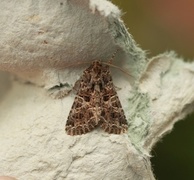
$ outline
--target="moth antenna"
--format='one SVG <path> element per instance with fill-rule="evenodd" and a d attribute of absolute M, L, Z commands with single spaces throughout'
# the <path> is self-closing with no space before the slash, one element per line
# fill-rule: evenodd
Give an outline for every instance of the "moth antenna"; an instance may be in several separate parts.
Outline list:
<path fill-rule="evenodd" d="M 91 61 L 83 61 L 81 62 L 71 63 L 66 65 L 65 68 L 68 67 L 80 65 L 85 64 L 91 64 Z M 110 59 L 109 60 L 109 64 L 106 65 L 110 65 L 114 59 L 116 55 L 119 50 L 118 48 L 112 55 Z M 93 61 L 92 60 L 92 62 L 93 62 Z M 102 63 L 103 63 L 103 62 L 102 61 Z M 115 65 L 115 67 L 116 67 L 116 66 Z"/>
<path fill-rule="evenodd" d="M 119 50 L 118 48 L 112 55 L 110 59 L 109 60 L 110 65 L 114 59 L 116 55 Z"/>
<path fill-rule="evenodd" d="M 110 62 L 103 62 L 101 61 L 102 64 L 106 64 L 107 65 L 118 69 L 122 72 L 126 74 L 130 77 L 135 78 L 125 70 L 122 68 L 113 64 L 112 63 L 112 62 L 108 61 Z M 72 67 L 85 64 L 91 64 L 91 61 L 83 61 L 81 62 L 80 62 L 69 64 L 66 66 L 65 67 L 65 68 L 70 67 Z M 115 52 L 113 57 L 112 55 L 111 61 L 113 60 L 116 54 Z"/>
<path fill-rule="evenodd" d="M 114 59 L 119 50 L 118 48 L 112 55 L 108 62 L 105 62 L 101 61 L 102 64 L 106 64 L 107 65 L 118 69 L 122 72 L 126 74 L 130 77 L 134 78 L 132 75 L 127 72 L 127 70 L 125 70 L 122 68 L 113 64 L 112 63 L 112 62 Z M 70 67 L 72 67 L 85 64 L 90 64 L 94 61 L 90 62 L 92 61 L 82 61 L 80 62 L 67 64 L 65 67 L 65 68 Z"/>
<path fill-rule="evenodd" d="M 126 74 L 130 77 L 135 78 L 125 70 L 122 68 L 113 64 L 108 62 L 109 63 L 103 62 L 102 63 L 107 65 L 118 69 L 122 72 Z"/>
<path fill-rule="evenodd" d="M 102 63 L 113 67 L 118 69 L 122 72 L 126 74 L 130 77 L 135 78 L 125 70 L 120 67 L 113 64 L 112 63 L 115 57 L 119 50 L 118 48 L 112 55 L 108 62 L 109 63 L 103 62 Z"/>

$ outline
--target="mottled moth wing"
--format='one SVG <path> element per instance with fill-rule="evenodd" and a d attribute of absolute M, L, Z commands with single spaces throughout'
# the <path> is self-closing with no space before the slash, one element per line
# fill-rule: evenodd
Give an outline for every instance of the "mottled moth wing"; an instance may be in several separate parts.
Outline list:
<path fill-rule="evenodd" d="M 66 128 L 67 134 L 72 135 L 79 135 L 84 134 L 94 129 L 99 123 L 99 118 L 101 110 L 101 106 L 100 108 L 99 104 L 102 104 L 98 102 L 99 98 L 98 99 L 99 95 L 95 90 L 94 92 L 94 86 L 92 78 L 93 74 L 93 65 L 92 65 L 84 71 L 82 76 L 81 76 L 78 84 L 79 84 L 78 90 L 73 104 L 66 123 Z"/>
<path fill-rule="evenodd" d="M 127 131 L 128 127 L 127 121 L 121 104 L 116 91 L 108 65 L 105 65 L 102 73 L 102 77 L 104 82 L 104 87 L 102 90 L 103 97 L 102 95 L 103 101 L 103 109 L 101 115 L 102 122 L 101 126 L 106 132 L 116 134 L 124 133 Z"/>
<path fill-rule="evenodd" d="M 84 99 L 78 96 L 77 95 L 74 101 L 73 105 L 69 114 L 66 124 L 66 128 L 67 134 L 72 135 L 79 135 L 84 134 L 92 130 L 96 127 L 97 124 L 93 123 L 95 122 L 89 119 L 91 119 L 91 114 L 93 113 L 89 108 L 88 104 L 84 101 Z"/>
<path fill-rule="evenodd" d="M 80 79 L 80 83 L 78 91 L 67 120 L 66 127 L 67 134 L 72 135 L 79 135 L 84 134 L 92 130 L 98 126 L 102 127 L 106 132 L 111 133 L 118 134 L 122 133 L 126 131 L 128 127 L 126 118 L 113 83 L 110 71 L 108 65 L 104 65 L 99 61 L 94 61 L 84 72 Z"/>

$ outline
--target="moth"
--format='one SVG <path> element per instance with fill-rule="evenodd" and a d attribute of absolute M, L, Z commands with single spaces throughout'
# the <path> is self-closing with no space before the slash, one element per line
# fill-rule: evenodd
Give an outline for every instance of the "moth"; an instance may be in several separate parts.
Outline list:
<path fill-rule="evenodd" d="M 80 77 L 79 84 L 76 96 L 69 114 L 67 120 L 65 129 L 68 135 L 79 135 L 84 134 L 91 131 L 97 127 L 101 127 L 104 131 L 108 133 L 119 134 L 127 132 L 128 126 L 127 121 L 113 82 L 110 70 L 108 65 L 104 64 L 100 61 L 93 61 L 93 63 L 84 71 L 82 76 Z"/>

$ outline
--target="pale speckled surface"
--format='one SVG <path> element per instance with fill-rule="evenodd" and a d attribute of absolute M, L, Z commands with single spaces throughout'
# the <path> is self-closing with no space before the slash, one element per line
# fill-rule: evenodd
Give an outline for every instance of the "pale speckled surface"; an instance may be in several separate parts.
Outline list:
<path fill-rule="evenodd" d="M 124 50 L 128 51 L 128 55 L 132 60 L 129 67 L 132 67 L 136 64 L 135 61 L 144 62 L 144 55 L 142 50 L 136 47 L 132 39 L 127 39 L 126 29 L 123 24 L 115 25 L 119 23 L 115 17 L 119 17 L 120 14 L 118 8 L 105 0 L 97 1 L 93 0 L 90 5 L 88 0 L 82 0 L 81 4 L 76 0 L 62 0 L 64 1 L 54 0 L 49 1 L 47 0 L 39 1 L 35 2 L 31 0 L 23 1 L 10 1 L 2 0 L 0 4 L 1 9 L 0 14 L 1 18 L 0 23 L 0 70 L 8 71 L 18 76 L 25 81 L 31 82 L 35 84 L 49 88 L 60 82 L 71 81 L 66 76 L 70 77 L 75 76 L 75 72 L 70 71 L 66 67 L 70 65 L 75 65 L 79 62 L 97 60 L 95 59 L 108 60 L 119 46 Z M 117 58 L 128 59 L 128 58 L 121 50 L 118 54 Z M 94 7 L 96 9 L 95 13 L 91 13 Z M 127 50 L 133 46 L 132 51 Z M 97 11 L 98 7 L 100 8 L 100 13 Z M 106 15 L 106 17 L 102 16 L 101 13 Z M 119 63 L 120 67 L 122 64 L 120 61 Z M 102 8 L 105 3 L 104 9 Z"/>
<path fill-rule="evenodd" d="M 138 152 L 134 149 L 126 135 L 110 135 L 99 129 L 85 135 L 72 137 L 67 135 L 64 130 L 65 122 L 71 105 L 73 100 L 73 96 L 69 96 L 61 100 L 53 100 L 47 96 L 43 89 L 28 85 L 15 82 L 7 94 L 5 99 L 1 101 L 0 118 L 1 119 L 0 124 L 1 133 L 0 138 L 1 145 L 0 158 L 0 174 L 5 174 L 10 175 L 22 180 L 26 178 L 30 180 L 44 178 L 45 180 L 54 179 L 99 179 L 107 179 L 111 178 L 116 179 L 128 179 L 130 177 L 136 177 L 136 170 L 131 168 L 134 164 L 134 162 L 138 162 L 138 168 L 142 168 L 145 164 L 143 157 L 135 156 Z M 146 168 L 143 173 L 137 176 L 142 176 L 142 174 L 146 173 Z"/>
<path fill-rule="evenodd" d="M 144 53 L 138 47 L 129 53 L 128 50 L 131 46 L 135 47 L 135 42 L 131 39 L 126 40 L 124 36 L 128 37 L 126 30 L 122 23 L 115 18 L 119 16 L 119 11 L 117 7 L 106 1 L 91 1 L 83 0 L 81 4 L 77 0 L 65 1 L 51 1 L 45 0 L 35 3 L 29 0 L 27 1 L 1 1 L 0 4 L 2 18 L 0 20 L 0 29 L 1 33 L 0 48 L 0 69 L 17 75 L 20 81 L 34 83 L 32 84 L 25 84 L 15 81 L 7 81 L 3 77 L 0 85 L 7 88 L 1 88 L 0 111 L 0 140 L 1 144 L 0 159 L 0 174 L 12 176 L 21 180 L 26 179 L 32 180 L 37 179 L 70 179 L 141 179 L 146 176 L 149 176 L 150 170 L 145 168 L 145 164 L 149 164 L 149 160 L 145 161 L 144 154 L 139 155 L 136 149 L 134 148 L 126 135 L 109 135 L 98 129 L 85 135 L 75 137 L 67 136 L 64 130 L 65 122 L 72 104 L 74 97 L 73 93 L 61 100 L 55 100 L 50 97 L 42 87 L 36 87 L 35 85 L 42 86 L 48 88 L 52 87 L 61 83 L 67 83 L 71 86 L 80 75 L 84 67 L 74 67 L 64 68 L 71 64 L 78 62 L 98 59 L 107 60 L 118 47 L 122 48 L 124 51 L 119 52 L 115 59 L 116 63 L 122 66 L 121 62 L 127 61 L 129 57 L 134 60 L 127 63 L 135 66 L 135 61 L 140 61 L 144 62 Z M 121 94 L 130 92 L 131 86 L 128 78 L 122 78 L 123 74 L 114 69 L 115 84 L 119 87 L 123 87 L 118 93 L 125 109 L 127 109 L 127 99 Z"/>
<path fill-rule="evenodd" d="M 174 123 L 182 118 L 193 110 L 194 94 L 193 80 L 194 64 L 186 63 L 171 53 L 162 54 L 149 60 L 145 59 L 145 53 L 136 44 L 119 18 L 120 14 L 118 8 L 104 0 L 85 0 L 81 2 L 77 0 L 66 1 L 50 0 L 43 0 L 35 3 L 31 0 L 11 1 L 1 0 L 0 5 L 0 32 L 0 70 L 15 74 L 20 81 L 12 80 L 7 73 L 0 72 L 0 141 L 1 145 L 0 156 L 0 175 L 12 176 L 22 180 L 30 180 L 43 179 L 48 180 L 73 179 L 88 180 L 92 179 L 101 180 L 117 179 L 126 180 L 147 180 L 154 179 L 149 159 L 149 153 L 152 147 L 163 135 L 172 128 Z M 97 129 L 85 135 L 72 137 L 65 134 L 65 122 L 74 99 L 73 93 L 62 99 L 52 99 L 44 88 L 48 89 L 65 82 L 71 87 L 87 65 L 70 67 L 66 66 L 79 62 L 98 59 L 107 60 L 116 49 L 120 49 L 113 64 L 118 65 L 133 76 L 131 77 L 115 68 L 111 68 L 113 75 L 113 80 L 118 90 L 118 94 L 129 123 L 129 130 L 128 135 L 111 135 L 104 133 L 101 129 Z M 32 82 L 27 84 L 21 82 Z"/>

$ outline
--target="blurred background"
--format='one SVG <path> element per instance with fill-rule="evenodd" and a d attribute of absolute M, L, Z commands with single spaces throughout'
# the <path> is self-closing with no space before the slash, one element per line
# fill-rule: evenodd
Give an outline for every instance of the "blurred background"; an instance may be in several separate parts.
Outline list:
<path fill-rule="evenodd" d="M 123 19 L 129 31 L 141 48 L 149 51 L 148 57 L 151 57 L 169 50 L 174 50 L 178 55 L 180 57 L 187 61 L 193 61 L 194 57 L 194 51 L 193 47 L 194 41 L 194 0 L 161 0 L 163 1 L 149 0 L 144 1 L 140 0 L 136 1 L 132 0 L 113 0 L 111 1 L 123 10 Z M 164 137 L 155 147 L 152 152 L 152 162 L 153 170 L 157 180 L 194 180 L 194 113 L 182 121 L 179 121 L 175 126 L 172 132 Z"/>

